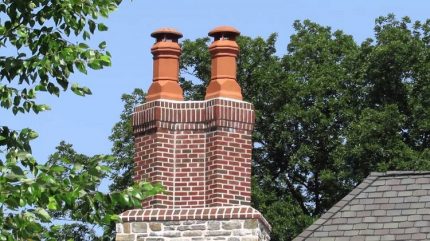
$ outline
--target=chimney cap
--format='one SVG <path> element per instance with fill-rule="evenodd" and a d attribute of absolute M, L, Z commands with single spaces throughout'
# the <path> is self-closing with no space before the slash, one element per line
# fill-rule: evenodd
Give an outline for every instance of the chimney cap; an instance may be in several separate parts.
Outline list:
<path fill-rule="evenodd" d="M 164 36 L 164 35 L 168 35 L 178 39 L 182 37 L 184 35 L 178 31 L 176 29 L 167 27 L 163 27 L 156 30 L 152 33 L 151 32 L 151 37 L 157 38 L 157 39 Z"/>
<path fill-rule="evenodd" d="M 211 30 L 208 34 L 209 36 L 214 37 L 215 37 L 224 33 L 230 34 L 234 36 L 235 37 L 240 35 L 240 31 L 239 31 L 233 27 L 229 26 L 220 26 Z"/>

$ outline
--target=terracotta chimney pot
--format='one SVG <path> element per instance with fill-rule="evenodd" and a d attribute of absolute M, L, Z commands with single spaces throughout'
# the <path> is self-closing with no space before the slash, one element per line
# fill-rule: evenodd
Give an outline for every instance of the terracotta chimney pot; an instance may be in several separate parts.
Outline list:
<path fill-rule="evenodd" d="M 236 80 L 236 72 L 237 66 L 236 62 L 239 51 L 239 48 L 236 42 L 236 37 L 240 35 L 240 32 L 234 28 L 229 26 L 221 26 L 211 30 L 208 34 L 209 36 L 214 37 L 214 42 L 208 47 L 212 57 L 211 64 L 211 79 L 206 91 L 205 99 L 210 99 L 222 97 L 242 100 L 241 88 L 240 87 Z"/>
<path fill-rule="evenodd" d="M 181 53 L 181 49 L 178 43 L 178 39 L 182 37 L 181 33 L 172 28 L 159 28 L 150 35 L 155 38 L 156 42 L 151 49 L 153 56 L 153 82 L 149 89 L 146 97 L 146 101 L 152 101 L 158 99 L 183 100 L 183 91 L 180 86 L 178 81 L 179 73 L 179 57 Z"/>

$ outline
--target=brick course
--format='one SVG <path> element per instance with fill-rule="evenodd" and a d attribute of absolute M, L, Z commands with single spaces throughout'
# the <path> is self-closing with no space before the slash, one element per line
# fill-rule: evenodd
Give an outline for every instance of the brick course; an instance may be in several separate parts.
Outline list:
<path fill-rule="evenodd" d="M 133 124 L 136 150 L 135 163 L 135 181 L 145 180 L 151 182 L 161 182 L 166 188 L 166 193 L 151 198 L 143 203 L 143 208 L 196 207 L 233 205 L 248 205 L 250 201 L 251 152 L 252 148 L 251 135 L 255 117 L 252 104 L 238 100 L 218 98 L 204 101 L 185 101 L 157 100 L 149 102 L 137 107 L 133 116 Z"/>

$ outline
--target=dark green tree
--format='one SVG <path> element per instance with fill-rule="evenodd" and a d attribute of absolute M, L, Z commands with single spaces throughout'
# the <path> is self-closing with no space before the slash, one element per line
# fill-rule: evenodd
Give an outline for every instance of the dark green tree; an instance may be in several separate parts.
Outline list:
<path fill-rule="evenodd" d="M 315 218 L 322 214 L 348 192 L 372 171 L 403 170 L 429 170 L 427 115 L 429 111 L 426 95 L 428 91 L 429 21 L 412 23 L 407 17 L 399 21 L 392 15 L 376 19 L 375 39 L 368 39 L 359 46 L 350 35 L 307 21 L 293 23 L 296 31 L 292 36 L 286 53 L 281 59 L 275 55 L 273 35 L 265 42 L 258 38 L 250 42 L 244 36 L 238 40 L 241 50 L 238 62 L 238 80 L 242 86 L 245 98 L 255 105 L 257 116 L 254 138 L 255 145 L 253 162 L 254 192 L 254 205 L 264 213 L 274 227 L 273 240 L 289 240 L 310 222 L 309 216 Z M 185 68 L 198 79 L 205 78 L 194 92 L 200 90 L 207 82 L 209 70 L 207 56 L 199 52 L 207 50 L 200 39 L 190 43 L 184 42 L 183 64 Z M 283 215 L 280 206 L 295 214 L 297 223 L 293 224 L 281 219 Z M 303 215 L 296 211 L 300 208 Z"/>
<path fill-rule="evenodd" d="M 430 112 L 428 99 L 430 79 L 429 60 L 430 21 L 412 23 L 408 16 L 398 21 L 394 15 L 376 18 L 375 39 L 369 39 L 362 44 L 360 58 L 365 90 L 363 101 L 365 105 L 359 115 L 348 128 L 345 145 L 340 148 L 338 152 L 340 159 L 348 168 L 350 178 L 357 182 L 361 180 L 372 171 L 403 170 L 428 170 L 430 167 L 428 133 L 429 133 L 428 116 Z"/>
<path fill-rule="evenodd" d="M 290 240 L 338 201 L 373 171 L 402 170 L 429 170 L 430 98 L 430 20 L 412 23 L 408 17 L 398 20 L 392 15 L 376 19 L 375 36 L 358 45 L 352 37 L 339 30 L 335 31 L 307 20 L 294 22 L 295 32 L 292 36 L 286 52 L 282 57 L 275 50 L 276 37 L 275 33 L 266 39 L 242 36 L 237 39 L 240 49 L 237 79 L 242 88 L 244 99 L 255 104 L 256 122 L 253 138 L 254 143 L 253 158 L 253 205 L 263 213 L 273 227 L 272 240 Z M 209 38 L 186 40 L 182 43 L 181 69 L 182 75 L 180 81 L 187 99 L 202 100 L 210 75 L 210 56 L 208 50 Z M 129 116 L 122 116 L 111 137 L 115 142 L 114 151 L 131 163 L 133 151 L 129 143 L 131 132 L 126 133 L 120 126 L 129 126 Z M 131 95 L 125 95 L 126 113 L 131 113 L 130 104 L 134 105 L 142 100 L 136 92 Z M 127 143 L 129 152 L 118 152 L 121 142 Z M 131 170 L 131 166 L 122 166 L 123 170 Z M 130 182 L 131 176 L 125 175 Z"/>
<path fill-rule="evenodd" d="M 124 104 L 124 108 L 120 116 L 120 121 L 115 124 L 112 130 L 112 134 L 109 136 L 109 140 L 113 142 L 112 155 L 115 156 L 115 161 L 111 162 L 108 166 L 117 171 L 111 175 L 112 183 L 109 188 L 112 190 L 122 190 L 133 185 L 133 179 L 132 179 L 134 168 L 133 161 L 135 148 L 134 145 L 134 141 L 131 116 L 136 106 L 143 103 L 146 93 L 141 89 L 137 88 L 130 94 L 123 94 L 121 98 Z"/>
<path fill-rule="evenodd" d="M 115 192 L 119 190 L 123 190 L 134 185 L 133 174 L 134 176 L 134 155 L 135 151 L 131 117 L 135 107 L 143 102 L 146 95 L 146 93 L 141 89 L 136 88 L 131 94 L 123 94 L 121 98 L 124 104 L 124 108 L 120 116 L 120 120 L 115 124 L 109 137 L 109 139 L 113 144 L 111 151 L 114 158 L 108 164 L 111 169 L 116 171 L 111 172 L 109 177 L 111 181 L 109 188 L 111 192 Z M 104 227 L 104 232 L 106 236 L 110 235 L 112 238 L 115 234 L 115 226 L 113 222 L 111 225 Z M 127 206 L 116 206 L 116 213 L 121 213 L 127 210 Z"/>

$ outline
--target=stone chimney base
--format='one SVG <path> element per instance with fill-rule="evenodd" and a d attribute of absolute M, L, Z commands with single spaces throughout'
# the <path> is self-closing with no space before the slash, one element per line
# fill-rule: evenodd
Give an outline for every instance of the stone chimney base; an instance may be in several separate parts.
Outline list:
<path fill-rule="evenodd" d="M 116 241 L 192 241 L 215 240 L 238 241 L 266 241 L 270 240 L 270 226 L 261 214 L 256 210 L 248 206 L 235 206 L 233 207 L 222 207 L 167 209 L 137 209 L 124 212 L 121 216 L 122 222 L 117 224 L 117 230 Z"/>

